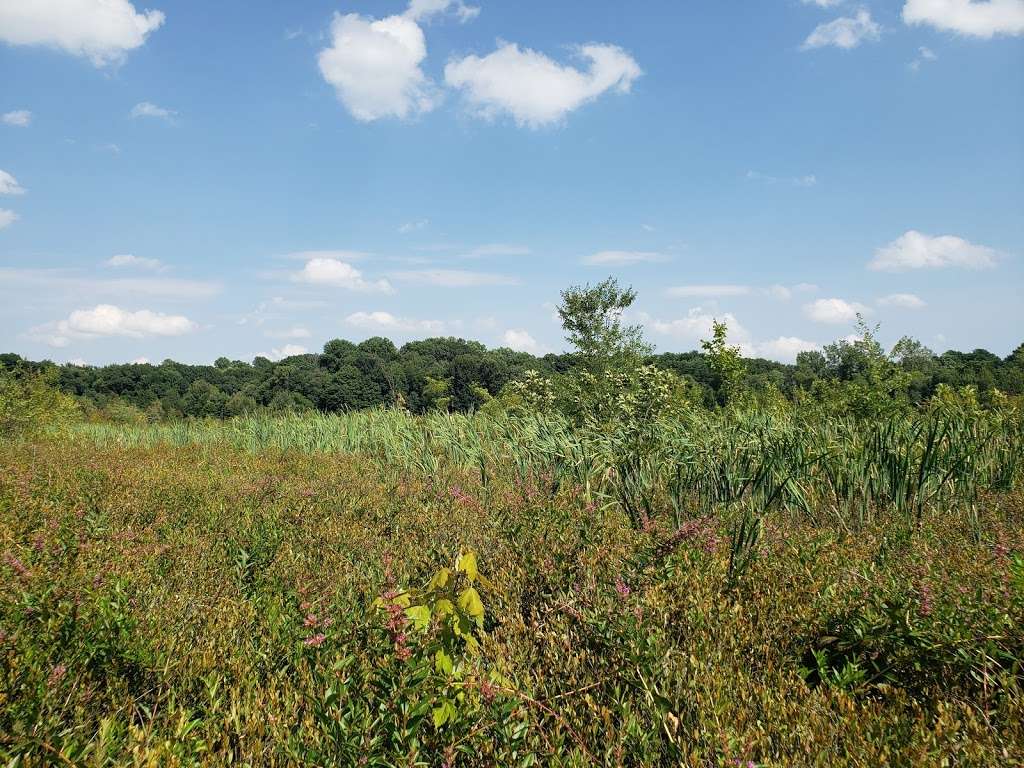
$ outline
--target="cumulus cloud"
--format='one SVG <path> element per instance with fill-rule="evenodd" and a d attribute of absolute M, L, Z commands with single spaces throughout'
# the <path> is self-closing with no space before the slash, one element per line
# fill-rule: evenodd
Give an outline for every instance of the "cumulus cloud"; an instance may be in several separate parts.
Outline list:
<path fill-rule="evenodd" d="M 165 17 L 160 10 L 149 10 L 139 13 L 129 0 L 0 0 L 0 40 L 13 45 L 43 45 L 60 49 L 70 54 L 87 58 L 97 67 L 120 62 L 127 52 L 142 46 L 149 35 L 163 24 Z"/>
<path fill-rule="evenodd" d="M 544 353 L 544 349 L 527 331 L 520 329 L 509 329 L 504 332 L 502 340 L 504 346 L 516 351 L 525 352 L 536 355 L 540 355 Z"/>
<path fill-rule="evenodd" d="M 912 269 L 958 267 L 977 269 L 994 267 L 999 256 L 999 252 L 989 247 L 973 244 L 962 238 L 950 235 L 932 236 L 910 229 L 894 241 L 878 249 L 868 265 L 870 269 L 880 271 L 903 271 Z"/>
<path fill-rule="evenodd" d="M 505 285 L 515 285 L 520 282 L 517 278 L 501 274 L 469 271 L 463 270 L 436 269 L 438 270 L 421 270 L 403 271 L 392 273 L 393 278 L 402 281 L 430 285 L 439 287 L 462 288 Z"/>
<path fill-rule="evenodd" d="M 387 117 L 408 118 L 430 111 L 439 103 L 440 97 L 437 89 L 420 68 L 427 54 L 424 32 L 413 17 L 397 15 L 375 20 L 355 14 L 343 15 L 336 13 L 330 28 L 331 46 L 320 51 L 318 58 L 319 69 L 325 80 L 334 87 L 340 101 L 355 118 L 361 121 L 371 121 Z"/>
<path fill-rule="evenodd" d="M 881 306 L 902 308 L 907 309 L 921 309 L 926 306 L 926 302 L 914 294 L 906 293 L 895 293 L 878 299 L 877 303 Z"/>
<path fill-rule="evenodd" d="M 781 336 L 775 339 L 759 343 L 755 345 L 756 356 L 787 363 L 794 363 L 799 352 L 812 351 L 820 348 L 818 344 L 797 337 L 787 336 Z"/>
<path fill-rule="evenodd" d="M 274 348 L 270 352 L 257 355 L 274 361 L 279 361 L 288 357 L 303 355 L 308 352 L 307 348 L 300 345 L 292 344 L 287 344 L 279 348 Z"/>
<path fill-rule="evenodd" d="M 147 101 L 136 104 L 129 113 L 132 118 L 149 117 L 169 120 L 175 116 L 177 112 L 159 106 Z"/>
<path fill-rule="evenodd" d="M 179 336 L 195 331 L 199 326 L 185 316 L 160 313 L 148 310 L 128 311 L 113 305 L 102 304 L 90 309 L 75 310 L 66 319 L 34 328 L 32 335 L 55 347 L 63 347 L 75 339 L 87 339 L 116 336 L 139 338 L 155 336 Z"/>
<path fill-rule="evenodd" d="M 445 81 L 450 87 L 460 90 L 470 111 L 484 119 L 493 119 L 504 114 L 510 115 L 518 125 L 535 128 L 560 122 L 571 112 L 609 91 L 628 93 L 633 83 L 642 73 L 638 63 L 618 45 L 590 44 L 575 48 L 576 57 L 587 64 L 586 70 L 562 64 L 537 51 L 520 48 L 516 43 L 505 43 L 484 58 L 474 55 L 452 60 L 445 66 Z"/>
<path fill-rule="evenodd" d="M 865 9 L 860 9 L 852 17 L 842 17 L 829 22 L 818 25 L 806 39 L 802 45 L 802 50 L 808 50 L 831 46 L 847 50 L 855 48 L 865 41 L 876 41 L 880 38 L 881 26 L 872 19 L 869 11 Z"/>
<path fill-rule="evenodd" d="M 32 114 L 29 110 L 15 110 L 3 114 L 1 119 L 4 124 L 17 127 L 27 127 L 31 124 Z"/>
<path fill-rule="evenodd" d="M 907 0 L 902 11 L 903 22 L 909 25 L 927 25 L 939 30 L 952 32 L 960 35 L 988 39 L 998 35 L 1015 36 L 1024 34 L 1024 0 Z"/>
<path fill-rule="evenodd" d="M 0 195 L 19 195 L 24 194 L 25 190 L 19 184 L 13 175 L 0 169 Z"/>
<path fill-rule="evenodd" d="M 18 219 L 18 215 L 13 211 L 5 209 L 0 209 L 0 230 L 4 229 Z"/>
<path fill-rule="evenodd" d="M 399 317 L 384 311 L 365 312 L 361 311 L 348 315 L 345 319 L 346 323 L 354 327 L 375 332 L 426 333 L 441 333 L 444 329 L 444 321 L 436 320 L 423 320 Z"/>
<path fill-rule="evenodd" d="M 301 271 L 292 273 L 291 278 L 293 282 L 342 288 L 357 292 L 371 292 L 390 293 L 393 289 L 389 282 L 384 279 L 369 281 L 364 278 L 361 271 L 344 262 L 334 258 L 324 257 L 318 257 L 308 260 Z"/>
<path fill-rule="evenodd" d="M 846 324 L 854 322 L 858 314 L 864 315 L 869 313 L 870 309 L 864 305 L 856 302 L 849 302 L 839 298 L 830 298 L 826 299 L 819 299 L 804 306 L 805 315 L 815 322 L 830 324 Z"/>
<path fill-rule="evenodd" d="M 726 323 L 728 327 L 730 340 L 735 343 L 747 343 L 749 339 L 749 334 L 732 313 L 725 313 L 716 315 L 706 311 L 700 307 L 696 307 L 689 310 L 686 316 L 673 320 L 660 320 L 642 315 L 641 319 L 645 321 L 653 331 L 659 334 L 696 342 L 711 336 L 713 323 L 717 320 Z"/>
<path fill-rule="evenodd" d="M 585 257 L 580 261 L 584 264 L 599 266 L 626 266 L 641 263 L 660 263 L 669 260 L 666 255 L 654 252 L 615 250 L 604 250 Z"/>
<path fill-rule="evenodd" d="M 130 254 L 119 254 L 111 257 L 104 262 L 105 266 L 116 268 L 136 268 L 154 270 L 160 270 L 163 264 L 157 259 L 140 257 Z"/>
<path fill-rule="evenodd" d="M 689 297 L 712 298 L 741 296 L 750 294 L 752 290 L 750 286 L 744 285 L 689 285 L 669 287 L 666 291 L 667 295 L 673 297 Z"/>

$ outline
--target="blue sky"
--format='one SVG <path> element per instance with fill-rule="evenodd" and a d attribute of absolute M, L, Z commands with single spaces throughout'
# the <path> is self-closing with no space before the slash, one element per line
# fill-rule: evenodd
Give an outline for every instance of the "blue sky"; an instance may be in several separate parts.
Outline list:
<path fill-rule="evenodd" d="M 937 350 L 984 347 L 1005 356 L 1024 338 L 1024 0 L 766 0 L 762 2 L 454 2 L 153 2 L 152 8 L 122 0 L 0 1 L 0 350 L 61 361 L 210 360 L 317 350 L 330 338 L 460 336 L 539 353 L 565 348 L 553 310 L 561 288 L 614 275 L 640 293 L 633 315 L 660 351 L 693 350 L 715 317 L 726 320 L 745 352 L 782 360 L 850 333 L 857 310 L 882 326 L 883 341 L 910 334 Z"/>

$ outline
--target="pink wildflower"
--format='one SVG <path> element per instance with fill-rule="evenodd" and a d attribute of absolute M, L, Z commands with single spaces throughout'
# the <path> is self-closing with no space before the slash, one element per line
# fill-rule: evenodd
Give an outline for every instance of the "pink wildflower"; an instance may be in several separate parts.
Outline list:
<path fill-rule="evenodd" d="M 621 577 L 617 577 L 615 584 L 615 589 L 619 596 L 623 599 L 627 598 L 631 593 L 631 587 L 623 581 Z"/>
<path fill-rule="evenodd" d="M 326 636 L 322 632 L 307 638 L 303 641 L 305 646 L 315 647 L 319 647 L 326 640 Z"/>

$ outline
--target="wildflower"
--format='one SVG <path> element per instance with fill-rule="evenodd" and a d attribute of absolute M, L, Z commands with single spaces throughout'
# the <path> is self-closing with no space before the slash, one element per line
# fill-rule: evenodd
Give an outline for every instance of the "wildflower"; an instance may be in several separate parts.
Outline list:
<path fill-rule="evenodd" d="M 615 583 L 615 589 L 619 596 L 623 599 L 627 598 L 631 593 L 631 587 L 623 581 L 621 577 L 617 577 Z"/>
<path fill-rule="evenodd" d="M 304 645 L 311 647 L 319 647 L 325 641 L 326 637 L 322 632 L 317 634 L 309 637 L 304 640 Z"/>
<path fill-rule="evenodd" d="M 313 628 L 318 626 L 319 622 L 315 614 L 310 613 L 306 616 L 302 625 L 307 628 Z"/>
<path fill-rule="evenodd" d="M 48 679 L 48 685 L 52 687 L 57 685 L 64 677 L 67 671 L 67 667 L 62 663 L 58 663 L 52 670 Z"/>
<path fill-rule="evenodd" d="M 491 704 L 497 695 L 497 689 L 488 680 L 484 680 L 480 686 L 480 692 L 483 699 L 486 704 Z"/>
<path fill-rule="evenodd" d="M 29 578 L 31 574 L 27 567 L 16 557 L 9 553 L 5 553 L 3 558 L 5 563 L 20 577 L 24 579 Z"/>

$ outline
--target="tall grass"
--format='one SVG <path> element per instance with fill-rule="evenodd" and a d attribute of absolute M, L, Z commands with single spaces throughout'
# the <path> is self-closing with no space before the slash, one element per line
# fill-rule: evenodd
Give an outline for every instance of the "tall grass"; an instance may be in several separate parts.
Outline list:
<path fill-rule="evenodd" d="M 393 471 L 413 470 L 430 475 L 443 466 L 478 471 L 484 482 L 493 477 L 554 492 L 567 483 L 581 489 L 592 502 L 620 505 L 636 522 L 670 509 L 677 521 L 741 502 L 761 512 L 773 505 L 809 516 L 827 517 L 844 526 L 863 525 L 880 512 L 892 511 L 918 520 L 927 507 L 971 506 L 983 491 L 1009 491 L 1019 483 L 1024 452 L 1024 422 L 1016 412 L 996 410 L 969 414 L 947 410 L 867 421 L 840 417 L 823 418 L 821 413 L 737 411 L 718 413 L 700 411 L 651 424 L 643 444 L 637 447 L 616 424 L 580 427 L 557 415 L 502 416 L 441 414 L 415 416 L 397 410 L 371 410 L 339 415 L 310 414 L 281 416 L 253 415 L 226 421 L 189 421 L 146 426 L 82 425 L 76 435 L 103 446 L 222 445 L 255 453 L 274 451 L 357 454 Z"/>

